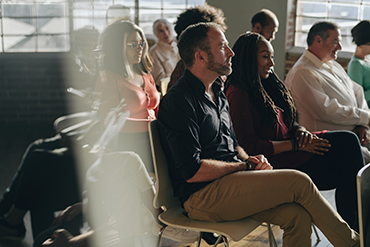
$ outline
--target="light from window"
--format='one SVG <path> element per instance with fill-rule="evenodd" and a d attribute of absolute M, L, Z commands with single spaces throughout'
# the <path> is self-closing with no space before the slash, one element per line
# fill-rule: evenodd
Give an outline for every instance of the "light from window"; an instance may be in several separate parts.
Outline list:
<path fill-rule="evenodd" d="M 297 5 L 295 31 L 295 46 L 306 47 L 306 40 L 308 31 L 313 24 L 318 21 L 330 21 L 339 25 L 341 30 L 342 40 L 342 50 L 354 52 L 356 46 L 352 43 L 351 30 L 359 21 L 363 20 L 370 19 L 370 0 L 329 0 L 323 1 L 298 0 Z"/>
<path fill-rule="evenodd" d="M 75 30 L 86 29 L 94 30 L 100 33 L 107 24 L 108 20 L 107 11 L 111 5 L 120 6 L 121 10 L 110 10 L 113 16 L 124 9 L 125 12 L 132 21 L 138 21 L 139 26 L 142 27 L 146 35 L 152 36 L 152 23 L 159 18 L 164 18 L 171 22 L 175 20 L 178 14 L 182 12 L 184 9 L 205 3 L 205 0 L 95 0 L 53 0 L 48 2 L 39 0 L 22 0 L 18 1 L 0 1 L 0 36 L 1 40 L 0 45 L 1 52 L 66 52 L 70 50 L 73 39 L 71 35 Z"/>

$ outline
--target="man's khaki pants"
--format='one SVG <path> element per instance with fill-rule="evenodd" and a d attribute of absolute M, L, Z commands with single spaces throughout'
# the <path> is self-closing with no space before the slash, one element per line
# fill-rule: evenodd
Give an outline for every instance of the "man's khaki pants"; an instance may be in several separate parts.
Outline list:
<path fill-rule="evenodd" d="M 184 207 L 191 219 L 194 219 L 217 222 L 222 221 L 231 221 L 247 217 L 251 217 L 257 220 L 280 226 L 284 230 L 283 241 L 283 246 L 291 247 L 293 246 L 302 247 L 311 246 L 311 223 L 313 222 L 325 235 L 332 244 L 339 247 L 354 246 L 359 246 L 359 237 L 357 233 L 351 229 L 320 193 L 309 177 L 300 171 L 285 169 L 287 170 L 257 171 L 247 171 L 232 173 L 214 181 L 198 191 L 192 194 L 188 200 L 184 203 Z"/>

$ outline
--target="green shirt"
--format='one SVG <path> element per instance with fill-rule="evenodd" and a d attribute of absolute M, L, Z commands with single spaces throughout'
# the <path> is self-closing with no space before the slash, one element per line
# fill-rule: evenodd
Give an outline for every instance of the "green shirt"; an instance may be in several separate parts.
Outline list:
<path fill-rule="evenodd" d="M 353 56 L 350 61 L 348 65 L 348 74 L 351 79 L 360 85 L 364 88 L 364 92 L 365 98 L 369 106 L 370 106 L 370 63 L 367 61 Z"/>

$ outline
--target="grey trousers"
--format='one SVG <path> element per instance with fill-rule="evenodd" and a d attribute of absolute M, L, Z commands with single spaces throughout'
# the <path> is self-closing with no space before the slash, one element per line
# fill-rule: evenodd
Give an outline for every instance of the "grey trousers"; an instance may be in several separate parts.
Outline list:
<path fill-rule="evenodd" d="M 283 240 L 283 246 L 288 246 L 307 247 L 311 246 L 311 223 L 313 222 L 325 235 L 332 244 L 339 247 L 354 246 L 359 246 L 359 237 L 357 233 L 351 229 L 320 193 L 309 177 L 300 171 L 285 169 L 287 170 L 257 171 L 247 171 L 232 173 L 214 181 L 195 193 L 184 203 L 184 207 L 191 219 L 203 220 L 216 222 L 223 221 L 231 221 L 247 217 L 251 217 L 257 220 L 277 225 L 284 231 Z"/>

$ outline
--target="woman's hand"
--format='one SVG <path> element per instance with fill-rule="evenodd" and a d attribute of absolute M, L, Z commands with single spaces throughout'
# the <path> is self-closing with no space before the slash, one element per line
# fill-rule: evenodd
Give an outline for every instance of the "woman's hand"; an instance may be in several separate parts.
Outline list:
<path fill-rule="evenodd" d="M 304 148 L 308 145 L 311 144 L 314 139 L 319 139 L 319 137 L 306 130 L 303 126 L 299 126 L 295 132 L 295 137 L 297 141 L 298 148 Z"/>
<path fill-rule="evenodd" d="M 324 155 L 324 153 L 329 151 L 329 147 L 331 146 L 328 140 L 321 138 L 314 138 L 316 139 L 312 139 L 311 142 L 308 143 L 304 146 L 299 146 L 298 149 L 300 151 L 304 151 L 319 155 Z"/>
<path fill-rule="evenodd" d="M 73 237 L 67 230 L 63 229 L 57 229 L 53 234 L 53 239 L 50 238 L 45 241 L 42 245 L 42 246 L 57 247 L 68 247 L 69 245 L 70 239 Z"/>
<path fill-rule="evenodd" d="M 71 221 L 73 219 L 77 216 L 81 215 L 82 213 L 82 202 L 80 202 L 66 208 L 65 210 L 56 217 L 52 223 L 52 225 L 60 226 L 64 221 L 67 222 Z"/>

